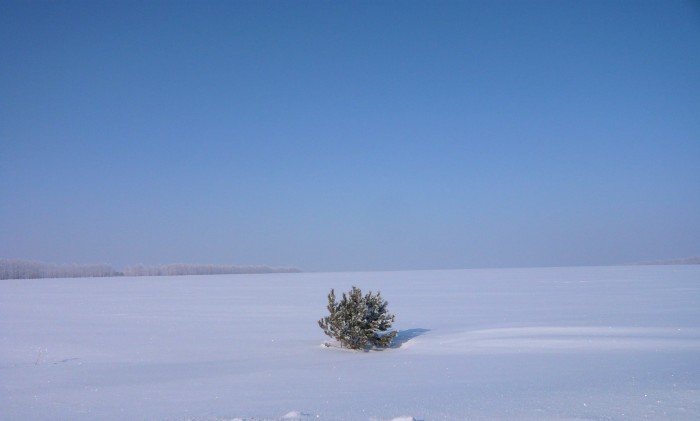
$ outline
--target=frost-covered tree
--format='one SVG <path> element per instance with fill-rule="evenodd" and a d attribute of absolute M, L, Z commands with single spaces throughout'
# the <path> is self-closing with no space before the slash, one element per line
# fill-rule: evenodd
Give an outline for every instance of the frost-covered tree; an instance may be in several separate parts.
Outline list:
<path fill-rule="evenodd" d="M 78 264 L 62 265 L 14 259 L 0 259 L 0 279 L 25 279 L 58 278 L 93 277 L 105 277 L 114 276 L 118 273 L 111 266 L 104 264 L 96 264 L 82 265 Z"/>
<path fill-rule="evenodd" d="M 193 275 L 235 274 L 274 273 L 297 273 L 302 271 L 296 268 L 281 268 L 265 266 L 247 266 L 225 265 L 187 264 L 166 264 L 168 265 L 150 266 L 139 265 L 128 267 L 124 270 L 124 274 L 128 276 L 170 276 Z"/>
<path fill-rule="evenodd" d="M 354 286 L 349 293 L 343 293 L 341 300 L 337 303 L 333 288 L 328 296 L 328 303 L 327 308 L 330 314 L 317 322 L 326 335 L 339 341 L 341 346 L 353 349 L 360 349 L 368 347 L 388 347 L 398 332 L 394 331 L 385 333 L 391 327 L 395 317 L 387 311 L 388 302 L 383 299 L 380 292 L 375 295 L 371 291 L 363 296 L 360 289 Z"/>

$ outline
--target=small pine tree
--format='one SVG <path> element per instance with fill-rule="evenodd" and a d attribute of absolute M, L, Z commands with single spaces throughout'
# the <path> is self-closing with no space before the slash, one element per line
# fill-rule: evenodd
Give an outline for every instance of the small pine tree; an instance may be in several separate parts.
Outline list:
<path fill-rule="evenodd" d="M 375 295 L 370 292 L 363 296 L 360 289 L 353 286 L 351 291 L 347 294 L 343 292 L 341 300 L 337 303 L 333 288 L 328 296 L 328 303 L 327 308 L 330 314 L 317 322 L 326 335 L 336 339 L 340 342 L 341 346 L 353 349 L 360 349 L 368 347 L 388 347 L 398 332 L 394 331 L 387 333 L 383 333 L 390 329 L 396 317 L 387 311 L 388 302 L 382 298 L 380 291 Z"/>

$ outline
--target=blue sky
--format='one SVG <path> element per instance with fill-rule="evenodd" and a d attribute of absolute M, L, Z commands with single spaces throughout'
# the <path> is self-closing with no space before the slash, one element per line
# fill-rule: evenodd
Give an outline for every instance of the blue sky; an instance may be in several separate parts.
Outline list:
<path fill-rule="evenodd" d="M 63 263 L 157 264 L 173 262 L 294 266 L 310 271 L 374 270 L 613 264 L 700 254 L 700 5 L 689 1 L 402 1 L 332 2 L 298 1 L 83 1 L 5 1 L 0 9 L 0 257 Z"/>

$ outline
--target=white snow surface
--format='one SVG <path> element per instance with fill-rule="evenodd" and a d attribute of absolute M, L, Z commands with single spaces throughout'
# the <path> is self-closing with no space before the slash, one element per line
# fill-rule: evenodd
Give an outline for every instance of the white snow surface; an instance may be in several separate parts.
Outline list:
<path fill-rule="evenodd" d="M 700 420 L 700 266 L 637 266 L 613 267 L 243 275 L 132 278 L 0 280 L 0 420 L 120 420 L 169 421 L 256 420 Z M 326 297 L 331 288 L 345 292 L 353 286 L 382 293 L 396 317 L 395 329 L 401 330 L 392 348 L 383 351 L 357 352 L 321 346 L 327 340 L 316 321 L 326 315 Z"/>

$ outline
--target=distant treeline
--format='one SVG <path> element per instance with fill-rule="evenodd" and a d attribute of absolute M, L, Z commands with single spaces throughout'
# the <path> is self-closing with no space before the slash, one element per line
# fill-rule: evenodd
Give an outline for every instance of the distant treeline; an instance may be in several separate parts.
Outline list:
<path fill-rule="evenodd" d="M 642 262 L 638 264 L 645 265 L 696 265 L 700 264 L 700 255 L 695 257 L 682 258 L 650 261 Z"/>
<path fill-rule="evenodd" d="M 273 273 L 298 273 L 302 270 L 295 268 L 280 268 L 265 266 L 248 266 L 226 265 L 179 264 L 167 264 L 169 265 L 151 266 L 147 266 L 139 265 L 126 268 L 123 274 L 126 276 L 169 276 L 192 275 L 240 274 Z"/>
<path fill-rule="evenodd" d="M 111 266 L 104 264 L 80 264 L 60 265 L 20 260 L 0 259 L 0 279 L 22 279 L 55 278 L 90 277 L 106 277 L 120 275 Z"/>
<path fill-rule="evenodd" d="M 0 259 L 0 279 L 27 279 L 60 278 L 99 277 L 130 276 L 169 276 L 192 275 L 237 274 L 278 273 L 293 273 L 302 271 L 295 268 L 280 268 L 265 266 L 208 265 L 196 264 L 173 264 L 154 266 L 137 265 L 128 267 L 123 271 L 118 271 L 108 264 L 53 264 L 13 259 Z"/>

